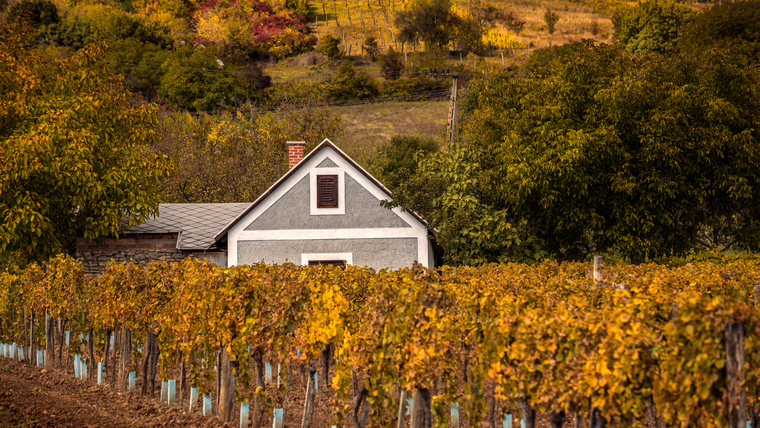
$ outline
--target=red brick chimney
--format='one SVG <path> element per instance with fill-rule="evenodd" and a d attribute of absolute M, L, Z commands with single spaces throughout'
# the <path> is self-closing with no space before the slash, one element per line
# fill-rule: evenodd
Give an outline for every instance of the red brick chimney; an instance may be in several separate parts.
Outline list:
<path fill-rule="evenodd" d="M 287 141 L 288 149 L 288 153 L 289 169 L 291 169 L 302 160 L 304 156 L 305 141 Z"/>

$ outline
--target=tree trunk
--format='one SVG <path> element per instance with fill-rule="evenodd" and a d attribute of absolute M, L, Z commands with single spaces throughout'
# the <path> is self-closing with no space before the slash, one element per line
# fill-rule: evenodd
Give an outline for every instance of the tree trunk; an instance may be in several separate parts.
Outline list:
<path fill-rule="evenodd" d="M 152 345 L 151 354 L 149 382 L 150 394 L 151 398 L 155 396 L 155 392 L 156 386 L 155 382 L 157 373 L 157 367 L 158 361 L 160 354 L 160 350 L 157 343 L 157 333 L 153 332 L 151 341 Z"/>
<path fill-rule="evenodd" d="M 147 397 L 149 390 L 149 374 L 151 358 L 153 350 L 153 332 L 152 328 L 148 328 L 146 334 L 146 339 L 143 348 L 144 350 L 143 355 L 143 359 L 141 375 L 142 381 L 142 395 Z M 152 396 L 152 392 L 150 395 Z"/>
<path fill-rule="evenodd" d="M 29 354 L 30 361 L 34 361 L 36 367 L 37 360 L 36 362 L 36 342 L 34 333 L 35 321 L 34 311 L 30 311 L 30 324 L 29 333 L 30 337 L 29 339 L 30 343 Z"/>
<path fill-rule="evenodd" d="M 91 327 L 89 328 L 88 345 L 90 354 L 90 358 L 92 367 L 88 374 L 89 380 L 91 383 L 95 383 L 93 377 L 96 376 L 96 369 L 97 365 L 95 361 L 94 350 L 94 341 L 93 328 Z"/>
<path fill-rule="evenodd" d="M 304 404 L 304 408 L 302 421 L 301 428 L 310 428 L 311 426 L 313 416 L 314 406 L 315 391 L 314 386 L 314 377 L 316 370 L 309 365 L 307 367 L 309 375 L 307 380 L 306 395 Z"/>
<path fill-rule="evenodd" d="M 51 317 L 49 312 L 45 310 L 46 322 L 46 351 L 45 366 L 48 370 L 54 368 L 55 352 L 55 342 L 54 338 L 55 324 L 55 320 Z"/>
<path fill-rule="evenodd" d="M 23 310 L 24 316 L 24 343 L 23 348 L 26 348 L 28 345 L 30 350 L 31 346 L 30 344 L 29 346 L 28 321 L 27 309 L 25 306 Z M 26 358 L 30 359 L 26 361 L 31 361 L 31 356 L 27 356 L 28 350 L 29 349 L 23 349 Z"/>
<path fill-rule="evenodd" d="M 746 427 L 747 409 L 746 389 L 743 386 L 745 380 L 744 365 L 745 361 L 744 348 L 744 328 L 742 322 L 735 322 L 727 325 L 725 333 L 726 368 L 727 382 L 728 428 Z"/>
<path fill-rule="evenodd" d="M 525 428 L 534 428 L 535 424 L 535 416 L 533 411 L 530 405 L 527 400 L 523 397 L 518 397 L 518 407 L 522 415 L 522 417 L 525 421 Z"/>
<path fill-rule="evenodd" d="M 220 357 L 221 363 L 221 387 L 219 393 L 219 417 L 221 422 L 232 422 L 234 413 L 234 407 L 235 399 L 234 395 L 235 383 L 232 367 L 229 356 L 225 348 L 222 349 Z"/>
<path fill-rule="evenodd" d="M 354 423 L 354 428 L 364 428 L 366 420 L 362 420 L 361 415 L 361 411 L 365 400 L 368 393 L 366 387 L 362 387 L 358 394 L 355 396 L 352 407 L 352 419 Z"/>
<path fill-rule="evenodd" d="M 665 428 L 664 423 L 660 419 L 657 414 L 656 407 L 652 398 L 646 404 L 646 412 L 648 421 L 650 428 Z"/>
<path fill-rule="evenodd" d="M 432 428 L 431 400 L 430 391 L 426 388 L 415 387 L 413 394 L 413 399 L 411 415 L 411 422 L 410 424 L 411 428 Z"/>
<path fill-rule="evenodd" d="M 186 383 L 185 362 L 182 352 L 180 350 L 179 354 L 180 364 L 180 373 L 179 398 L 179 402 L 182 403 L 184 402 L 184 391 L 186 387 Z"/>
<path fill-rule="evenodd" d="M 66 319 L 57 319 L 57 329 L 58 351 L 58 365 L 59 369 L 65 368 L 63 356 L 63 347 L 65 340 L 65 329 Z"/>
<path fill-rule="evenodd" d="M 549 414 L 550 423 L 552 428 L 562 428 L 565 418 L 565 411 L 561 411 L 557 412 L 553 411 Z"/>
<path fill-rule="evenodd" d="M 490 428 L 496 428 L 496 418 L 497 410 L 496 408 L 497 404 L 495 392 L 495 383 L 491 391 L 492 395 L 491 396 L 491 400 L 489 408 L 488 425 L 489 423 Z"/>
<path fill-rule="evenodd" d="M 325 388 L 330 385 L 329 370 L 330 363 L 332 351 L 332 345 L 328 344 L 322 352 L 322 363 L 323 377 Z"/>
<path fill-rule="evenodd" d="M 107 368 L 109 367 L 110 341 L 111 334 L 112 334 L 110 329 L 106 329 L 105 334 L 104 354 L 103 361 L 102 370 L 103 380 L 102 378 L 103 384 L 107 383 Z"/>
<path fill-rule="evenodd" d="M 600 410 L 597 408 L 592 408 L 590 419 L 590 428 L 604 428 L 606 424 L 606 420 L 601 414 Z"/>
<path fill-rule="evenodd" d="M 253 354 L 256 376 L 256 385 L 263 391 L 265 388 L 264 367 L 263 356 L 261 352 L 255 351 Z M 259 428 L 264 418 L 264 413 L 265 407 L 257 395 L 254 402 L 253 428 Z"/>
<path fill-rule="evenodd" d="M 222 370 L 221 357 L 221 349 L 216 352 L 216 406 L 218 410 L 220 408 L 221 398 L 221 393 L 220 395 L 221 387 L 221 374 Z"/>
<path fill-rule="evenodd" d="M 131 341 L 131 331 L 125 326 L 122 327 L 120 345 L 121 343 L 120 351 L 118 385 L 117 390 L 126 391 L 128 388 L 128 374 L 131 361 L 131 354 L 132 350 Z"/>
<path fill-rule="evenodd" d="M 117 388 L 118 380 L 116 375 L 117 363 L 117 359 L 122 357 L 119 355 L 120 347 L 120 338 L 121 334 L 118 328 L 115 328 L 113 334 L 114 339 L 114 343 L 112 355 L 112 363 L 110 367 L 111 374 L 110 375 L 111 384 L 113 388 Z"/>

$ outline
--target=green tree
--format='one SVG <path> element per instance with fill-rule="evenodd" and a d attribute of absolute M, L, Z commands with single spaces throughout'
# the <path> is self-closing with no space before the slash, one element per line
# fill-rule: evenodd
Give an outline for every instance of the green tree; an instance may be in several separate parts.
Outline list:
<path fill-rule="evenodd" d="M 339 47 L 341 42 L 339 38 L 329 35 L 325 35 L 320 38 L 317 46 L 317 50 L 318 50 L 327 56 L 332 59 L 338 59 L 342 57 L 342 53 Z"/>
<path fill-rule="evenodd" d="M 553 34 L 555 30 L 555 26 L 560 19 L 559 15 L 555 12 L 554 12 L 547 8 L 544 15 L 544 21 L 547 25 L 547 29 L 549 34 Z"/>
<path fill-rule="evenodd" d="M 423 158 L 440 150 L 435 140 L 417 137 L 407 136 L 394 136 L 387 145 L 383 146 L 380 150 L 380 158 L 375 167 L 378 178 L 392 191 L 397 188 L 404 182 L 417 174 L 417 157 Z"/>
<path fill-rule="evenodd" d="M 36 28 L 40 26 L 55 24 L 59 22 L 59 17 L 57 7 L 51 2 L 47 0 L 24 0 L 13 5 L 8 11 L 7 18 L 11 21 L 23 21 Z"/>
<path fill-rule="evenodd" d="M 148 105 L 140 105 L 130 99 L 120 80 L 113 76 L 105 63 L 102 46 L 90 46 L 65 60 L 48 60 L 26 46 L 27 33 L 14 26 L 7 26 L 0 34 L 0 62 L 5 64 L 0 70 L 0 221 L 0 252 L 22 252 L 29 260 L 42 259 L 71 250 L 74 238 L 78 233 L 91 240 L 116 235 L 123 225 L 139 223 L 157 212 L 158 201 L 157 183 L 168 171 L 164 158 L 150 151 L 148 146 L 155 141 L 155 107 Z"/>
<path fill-rule="evenodd" d="M 650 51 L 663 53 L 671 51 L 681 35 L 684 26 L 694 19 L 696 13 L 684 6 L 674 3 L 669 3 L 663 6 L 655 0 L 648 0 L 643 3 L 639 3 L 621 18 L 620 27 L 616 29 L 618 40 L 627 50 L 634 53 Z"/>
<path fill-rule="evenodd" d="M 760 1 L 743 1 L 739 2 L 716 4 L 709 9 L 697 15 L 683 30 L 683 34 L 679 42 L 681 49 L 685 51 L 700 51 L 707 45 L 716 46 L 722 46 L 727 49 L 731 49 L 736 55 L 744 55 L 751 62 L 760 60 Z"/>
<path fill-rule="evenodd" d="M 387 53 L 381 56 L 381 74 L 385 79 L 394 80 L 400 78 L 405 66 L 400 54 L 391 47 L 390 47 Z"/>
<path fill-rule="evenodd" d="M 441 49 L 445 48 L 455 36 L 456 18 L 451 11 L 451 0 L 413 0 L 407 10 L 397 12 L 394 23 L 399 30 L 399 40 L 405 43 L 416 44 L 421 40 L 425 43 L 427 48 L 435 47 Z"/>
<path fill-rule="evenodd" d="M 186 47 L 178 51 L 167 60 L 163 65 L 166 70 L 160 80 L 160 92 L 177 106 L 197 111 L 212 111 L 242 105 L 251 98 L 254 93 L 263 89 L 267 81 L 260 73 L 240 71 L 230 64 L 226 64 L 218 57 L 216 48 L 212 46 L 199 48 Z"/>
<path fill-rule="evenodd" d="M 470 154 L 473 172 L 456 176 L 446 172 L 461 153 L 451 154 L 452 159 L 438 161 L 442 166 L 423 163 L 419 168 L 445 181 L 445 188 L 475 186 L 473 207 L 488 207 L 487 212 L 498 215 L 550 253 L 562 259 L 580 259 L 595 251 L 615 250 L 635 261 L 664 255 L 683 254 L 698 245 L 717 247 L 733 244 L 743 248 L 759 248 L 760 208 L 755 202 L 760 195 L 760 133 L 760 76 L 725 50 L 709 49 L 697 55 L 674 55 L 666 61 L 656 54 L 635 59 L 614 46 L 573 44 L 575 55 L 559 56 L 542 71 L 521 79 L 507 73 L 474 81 L 463 104 L 463 150 Z M 447 212 L 441 196 L 433 195 L 433 225 L 443 237 L 456 211 Z M 499 245 L 487 252 L 489 261 L 497 259 Z M 472 245 L 485 241 L 478 234 Z"/>
<path fill-rule="evenodd" d="M 363 44 L 363 48 L 372 62 L 376 61 L 379 54 L 378 41 L 373 37 L 369 37 L 365 39 Z"/>

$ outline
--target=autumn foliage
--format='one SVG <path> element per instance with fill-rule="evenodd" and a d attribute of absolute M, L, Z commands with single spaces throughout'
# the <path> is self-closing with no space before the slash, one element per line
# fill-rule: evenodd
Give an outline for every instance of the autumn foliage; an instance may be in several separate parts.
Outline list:
<path fill-rule="evenodd" d="M 614 425 L 626 425 L 650 415 L 673 426 L 726 426 L 726 387 L 724 329 L 738 322 L 744 329 L 746 388 L 753 396 L 760 373 L 760 325 L 753 297 L 760 277 L 757 261 L 697 262 L 676 268 L 659 265 L 616 265 L 603 268 L 604 284 L 593 281 L 589 264 L 491 265 L 434 270 L 413 268 L 392 272 L 355 268 L 252 265 L 223 268 L 191 258 L 178 264 L 111 264 L 100 277 L 86 278 L 77 262 L 60 257 L 41 265 L 32 265 L 16 275 L 5 272 L 0 278 L 0 341 L 22 341 L 23 309 L 69 319 L 75 335 L 92 326 L 96 332 L 122 325 L 133 331 L 136 341 L 152 324 L 158 332 L 163 378 L 180 355 L 192 364 L 191 384 L 203 391 L 212 390 L 213 360 L 221 346 L 238 365 L 238 400 L 255 399 L 254 368 L 248 361 L 252 353 L 286 365 L 312 364 L 328 346 L 335 350 L 332 381 L 338 418 L 349 419 L 351 377 L 357 373 L 366 375 L 371 421 L 392 421 L 397 409 L 393 396 L 397 389 L 427 388 L 434 391 L 432 410 L 444 424 L 448 405 L 457 400 L 471 424 L 486 418 L 485 393 L 494 394 L 505 411 L 516 402 L 526 402 L 532 409 L 557 414 L 587 410 L 590 402 Z M 287 391 L 284 383 L 265 401 L 276 407 Z M 750 403 L 750 409 L 756 413 L 758 403 Z"/>

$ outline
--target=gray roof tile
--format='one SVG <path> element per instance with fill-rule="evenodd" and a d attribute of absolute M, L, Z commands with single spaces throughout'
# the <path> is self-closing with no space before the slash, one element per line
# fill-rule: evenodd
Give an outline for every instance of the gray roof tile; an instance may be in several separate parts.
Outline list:
<path fill-rule="evenodd" d="M 129 233 L 180 233 L 178 240 L 178 249 L 185 250 L 207 250 L 215 244 L 214 236 L 222 230 L 252 204 L 249 203 L 196 203 L 192 204 L 159 204 L 159 216 L 141 224 L 129 227 L 124 232 Z"/>

